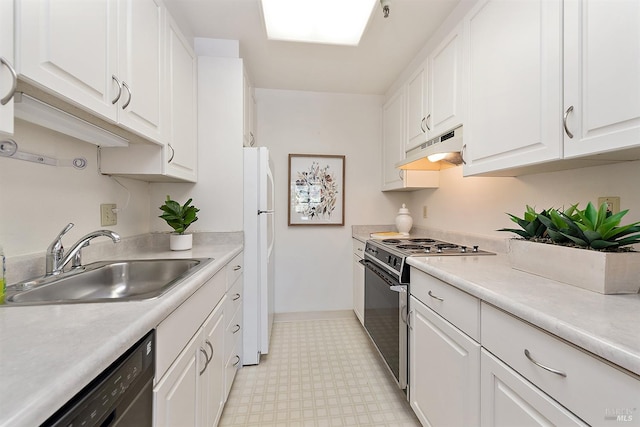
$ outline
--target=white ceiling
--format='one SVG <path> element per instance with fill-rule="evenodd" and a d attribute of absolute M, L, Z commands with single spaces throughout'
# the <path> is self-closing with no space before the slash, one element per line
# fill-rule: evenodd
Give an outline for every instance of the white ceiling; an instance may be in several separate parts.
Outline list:
<path fill-rule="evenodd" d="M 263 88 L 370 94 L 384 94 L 396 78 L 421 49 L 443 20 L 461 0 L 391 0 L 391 12 L 389 18 L 383 18 L 381 8 L 376 5 L 368 26 L 358 47 L 348 47 L 274 41 L 267 40 L 261 11 L 260 0 L 164 0 L 169 10 L 185 33 L 197 37 L 240 40 L 241 53 L 255 87 Z"/>

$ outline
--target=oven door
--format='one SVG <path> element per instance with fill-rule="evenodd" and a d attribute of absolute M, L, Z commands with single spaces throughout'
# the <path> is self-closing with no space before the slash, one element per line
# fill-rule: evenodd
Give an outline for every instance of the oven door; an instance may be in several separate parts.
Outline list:
<path fill-rule="evenodd" d="M 366 330 L 391 371 L 401 389 L 406 389 L 407 379 L 407 327 L 406 323 L 407 297 L 406 285 L 400 285 L 395 277 L 372 261 L 365 259 L 360 261 L 365 267 L 365 302 L 364 325 Z"/>

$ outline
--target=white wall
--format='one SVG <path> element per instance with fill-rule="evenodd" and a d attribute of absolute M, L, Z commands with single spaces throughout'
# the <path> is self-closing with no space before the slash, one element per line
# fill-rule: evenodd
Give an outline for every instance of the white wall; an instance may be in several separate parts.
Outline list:
<path fill-rule="evenodd" d="M 276 184 L 276 231 L 275 256 L 276 264 L 275 309 L 276 313 L 352 309 L 351 264 L 352 260 L 351 225 L 366 224 L 391 224 L 401 203 L 409 201 L 409 193 L 381 193 L 380 186 L 381 103 L 383 97 L 261 89 L 256 89 L 258 145 L 269 147 L 274 165 L 274 177 Z M 324 154 L 345 155 L 345 197 L 345 226 L 288 226 L 287 214 L 288 204 L 288 154 Z"/>
<path fill-rule="evenodd" d="M 0 157 L 0 243 L 8 257 L 44 252 L 49 244 L 67 223 L 72 222 L 76 225 L 63 240 L 68 247 L 86 233 L 103 228 L 110 229 L 125 237 L 149 232 L 149 207 L 148 184 L 144 182 L 118 178 L 131 192 L 129 205 L 126 210 L 118 213 L 118 225 L 101 228 L 100 221 L 100 203 L 115 203 L 124 209 L 128 194 L 114 179 L 98 174 L 96 146 L 16 119 L 14 139 L 19 144 L 19 150 L 59 159 L 72 159 L 76 157 L 86 157 L 88 164 L 85 170 L 78 170 L 71 167 L 57 167 Z"/>
<path fill-rule="evenodd" d="M 536 207 L 537 211 L 551 207 L 566 207 L 578 202 L 583 209 L 589 201 L 597 204 L 598 197 L 607 196 L 619 196 L 621 200 L 621 209 L 631 209 L 623 219 L 623 223 L 640 221 L 640 197 L 638 191 L 638 182 L 640 182 L 640 161 L 626 163 L 507 178 L 479 177 L 470 177 L 462 178 L 462 168 L 453 168 L 441 171 L 440 188 L 433 190 L 422 190 L 412 194 L 410 208 L 415 224 L 444 229 L 490 236 L 509 237 L 514 235 L 494 230 L 505 227 L 512 228 L 518 226 L 511 222 L 505 211 L 522 218 L 527 204 Z M 425 204 L 428 208 L 428 217 L 425 221 L 422 217 L 422 208 Z"/>

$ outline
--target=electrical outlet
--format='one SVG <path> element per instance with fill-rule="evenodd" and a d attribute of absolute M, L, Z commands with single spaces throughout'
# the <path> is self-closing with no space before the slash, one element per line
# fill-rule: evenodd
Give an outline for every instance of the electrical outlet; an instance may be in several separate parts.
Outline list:
<path fill-rule="evenodd" d="M 599 197 L 598 200 L 598 207 L 605 203 L 608 205 L 608 210 L 613 214 L 617 214 L 620 210 L 620 197 L 614 196 L 608 196 L 604 197 Z"/>
<path fill-rule="evenodd" d="M 427 214 L 428 210 L 427 212 L 427 207 L 425 204 L 423 207 L 423 219 L 426 219 L 428 215 Z"/>
<path fill-rule="evenodd" d="M 100 204 L 101 214 L 101 226 L 111 226 L 117 224 L 117 213 L 113 210 L 117 208 L 116 204 Z"/>

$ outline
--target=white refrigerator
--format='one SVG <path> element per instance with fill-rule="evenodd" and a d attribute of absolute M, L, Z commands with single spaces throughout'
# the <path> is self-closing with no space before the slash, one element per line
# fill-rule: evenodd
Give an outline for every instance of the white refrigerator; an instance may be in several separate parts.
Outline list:
<path fill-rule="evenodd" d="M 274 183 L 268 149 L 264 146 L 255 148 L 244 148 L 244 285 L 243 321 L 244 325 L 243 344 L 243 365 L 254 365 L 259 363 L 261 354 L 268 354 L 274 314 Z"/>

